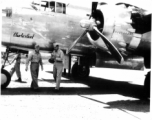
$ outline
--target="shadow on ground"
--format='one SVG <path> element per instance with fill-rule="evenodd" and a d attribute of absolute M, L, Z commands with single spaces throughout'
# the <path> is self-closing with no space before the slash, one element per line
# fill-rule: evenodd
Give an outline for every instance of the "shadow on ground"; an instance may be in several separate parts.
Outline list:
<path fill-rule="evenodd" d="M 86 85 L 90 87 L 70 87 L 64 88 L 66 87 L 61 87 L 59 92 L 55 92 L 54 89 L 54 87 L 40 87 L 40 91 L 39 92 L 33 91 L 29 88 L 25 87 L 27 88 L 21 87 L 23 88 L 17 87 L 19 88 L 9 88 L 1 90 L 1 94 L 2 96 L 7 95 L 77 95 L 81 96 L 88 95 L 98 95 L 96 94 L 102 95 L 113 94 L 117 94 L 134 98 L 138 98 L 140 100 L 135 100 L 119 101 L 115 101 L 107 103 L 105 103 L 104 104 L 108 104 L 110 106 L 105 108 L 109 109 L 114 108 L 126 109 L 131 111 L 144 112 L 149 112 L 150 110 L 150 100 L 148 99 L 144 99 L 143 86 L 130 84 L 129 82 L 115 81 L 99 78 L 95 77 L 91 77 L 91 76 L 86 79 L 81 80 L 75 79 L 71 78 L 73 77 L 68 77 L 68 75 L 61 76 L 69 80 L 62 80 L 60 84 L 65 83 L 69 84 L 74 83 L 80 83 Z M 41 79 L 40 82 L 48 82 L 50 83 L 55 81 L 52 79 Z M 89 99 L 103 104 L 103 103 L 103 102 L 95 100 L 95 99 L 84 97 L 87 99 Z M 51 73 L 53 72 L 48 72 Z"/>
<path fill-rule="evenodd" d="M 40 87 L 41 91 L 39 92 L 34 92 L 29 89 L 31 88 L 23 88 L 25 87 L 19 88 L 7 88 L 2 90 L 1 93 L 3 95 L 19 95 L 28 94 L 26 95 L 35 94 L 48 95 L 50 94 L 55 95 L 53 94 L 64 95 L 80 94 L 85 95 L 102 94 L 119 94 L 125 96 L 127 96 L 135 98 L 141 98 L 141 100 L 144 96 L 143 91 L 143 86 L 131 84 L 129 82 L 119 81 L 114 81 L 107 79 L 105 79 L 94 77 L 89 76 L 87 79 L 73 79 L 73 78 L 68 76 L 68 75 L 61 76 L 69 80 L 63 80 L 62 79 L 61 84 L 64 83 L 70 84 L 71 83 L 78 83 L 87 85 L 89 87 L 68 87 L 66 88 L 61 86 L 60 91 L 57 93 L 53 92 L 54 88 L 48 87 Z M 52 79 L 46 79 L 42 78 L 42 79 L 38 81 L 43 82 L 47 82 L 52 83 L 55 81 Z M 53 72 L 48 72 L 51 73 Z"/>
<path fill-rule="evenodd" d="M 69 75 L 63 75 L 61 76 L 67 79 L 70 79 L 68 80 L 62 80 L 62 83 L 81 83 L 86 85 L 90 87 L 90 88 L 86 90 L 89 90 L 84 92 L 82 91 L 81 90 L 81 89 L 84 90 L 83 88 L 78 88 L 78 91 L 83 94 L 83 93 L 90 94 L 119 94 L 125 96 L 136 98 L 142 99 L 145 98 L 143 87 L 144 86 L 129 83 L 130 81 L 131 80 L 125 81 L 115 81 L 108 79 L 99 78 L 90 76 L 86 79 L 75 79 L 72 77 L 67 76 Z M 51 82 L 49 79 L 44 79 L 44 81 Z M 54 72 L 50 71 L 45 71 L 52 74 Z"/>
<path fill-rule="evenodd" d="M 130 111 L 143 112 L 150 112 L 150 101 L 148 100 L 125 100 L 121 101 L 115 101 L 106 103 L 110 106 L 108 107 L 104 107 L 106 108 L 110 108 L 108 109 L 115 108 L 122 109 L 126 109 Z"/>
<path fill-rule="evenodd" d="M 88 97 L 81 95 L 79 95 L 80 97 L 96 102 L 103 104 L 107 105 L 106 106 L 106 107 L 103 108 L 112 109 L 118 109 L 124 111 L 126 110 L 138 112 L 150 112 L 150 100 L 146 99 L 142 100 L 124 100 L 108 102 L 107 103 L 97 100 L 93 98 Z M 108 104 L 110 106 L 107 106 Z"/>

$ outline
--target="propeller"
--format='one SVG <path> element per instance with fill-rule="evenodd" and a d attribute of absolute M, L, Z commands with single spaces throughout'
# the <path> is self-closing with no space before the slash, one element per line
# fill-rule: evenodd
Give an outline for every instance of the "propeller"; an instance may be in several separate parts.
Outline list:
<path fill-rule="evenodd" d="M 70 47 L 66 53 L 69 54 L 72 49 L 77 43 L 78 42 L 80 41 L 83 36 L 88 32 L 85 30 L 73 43 Z"/>
<path fill-rule="evenodd" d="M 85 30 L 73 43 L 69 48 L 67 52 L 66 50 L 66 52 L 68 55 L 72 49 L 81 39 L 87 32 L 87 30 Z M 91 14 L 89 18 L 90 20 L 91 18 L 92 17 L 96 17 L 92 15 L 95 15 L 95 13 L 98 2 L 92 2 L 92 9 Z M 82 27 L 84 27 L 83 25 Z M 86 23 L 85 24 L 86 26 Z M 81 25 L 82 25 L 82 24 L 81 23 Z M 88 27 L 89 27 L 89 26 L 88 25 Z"/>
<path fill-rule="evenodd" d="M 93 28 L 102 39 L 108 48 L 112 55 L 114 55 L 115 59 L 120 63 L 124 60 L 123 57 L 118 50 L 106 37 L 99 31 L 97 27 L 94 26 Z"/>
<path fill-rule="evenodd" d="M 90 32 L 91 31 L 95 31 L 101 38 L 104 42 L 111 53 L 120 64 L 124 59 L 123 58 L 123 57 L 118 50 L 108 39 L 108 38 L 101 33 L 98 28 L 99 25 L 97 20 L 96 19 L 97 15 L 98 17 L 97 13 L 97 9 L 96 11 L 97 5 L 98 3 L 97 2 L 93 2 L 92 5 L 92 12 L 90 16 L 89 20 L 83 20 L 79 23 L 81 23 L 81 27 L 86 28 L 86 29 L 73 43 L 70 47 L 67 52 L 68 55 L 72 49 L 81 39 L 85 34 Z M 94 19 L 91 19 L 92 18 Z"/>
<path fill-rule="evenodd" d="M 95 18 L 96 14 L 96 10 L 98 2 L 92 2 L 92 9 L 91 14 L 89 20 L 91 17 Z"/>

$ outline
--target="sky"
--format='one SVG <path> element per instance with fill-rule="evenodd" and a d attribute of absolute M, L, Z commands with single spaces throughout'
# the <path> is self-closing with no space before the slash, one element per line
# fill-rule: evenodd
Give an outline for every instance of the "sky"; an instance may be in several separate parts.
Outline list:
<path fill-rule="evenodd" d="M 140 7 L 150 10 L 152 9 L 151 7 L 152 3 L 152 0 L 139 0 L 141 1 L 133 0 L 58 0 L 56 1 L 66 2 L 67 4 L 70 3 L 76 5 L 87 7 L 91 7 L 91 2 L 93 1 L 106 2 L 110 4 L 112 3 L 119 2 L 123 2 L 127 3 L 125 2 L 130 3 L 138 6 L 142 6 Z M 8 5 L 19 6 L 24 5 L 28 5 L 30 2 L 35 1 L 42 1 L 40 0 L 1 0 L 2 3 L 6 5 L 6 4 Z"/>

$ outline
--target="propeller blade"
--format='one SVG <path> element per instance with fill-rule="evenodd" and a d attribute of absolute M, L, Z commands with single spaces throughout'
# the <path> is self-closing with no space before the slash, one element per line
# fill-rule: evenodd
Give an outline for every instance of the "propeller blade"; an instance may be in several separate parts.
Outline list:
<path fill-rule="evenodd" d="M 83 36 L 88 32 L 85 30 L 73 43 L 70 47 L 66 53 L 69 54 L 69 53 L 73 47 L 78 43 L 76 42 L 79 42 Z"/>
<path fill-rule="evenodd" d="M 98 34 L 102 39 L 110 51 L 112 55 L 114 55 L 117 61 L 120 63 L 124 60 L 123 57 L 114 45 L 98 30 L 98 28 L 94 26 L 93 28 Z"/>
<path fill-rule="evenodd" d="M 97 7 L 98 2 L 92 2 L 92 9 L 90 18 L 88 19 L 92 18 L 91 17 L 95 17 L 94 14 L 95 16 L 95 12 Z"/>

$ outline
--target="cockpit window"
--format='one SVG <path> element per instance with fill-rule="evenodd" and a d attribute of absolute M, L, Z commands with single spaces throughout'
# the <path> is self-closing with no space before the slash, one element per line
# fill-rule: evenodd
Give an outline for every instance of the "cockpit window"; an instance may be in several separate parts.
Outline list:
<path fill-rule="evenodd" d="M 48 2 L 44 1 L 41 1 L 41 10 L 43 11 L 44 10 L 45 12 L 47 7 L 48 9 Z"/>
<path fill-rule="evenodd" d="M 66 14 L 66 6 L 67 5 L 63 4 L 63 13 Z"/>
<path fill-rule="evenodd" d="M 65 14 L 66 12 L 66 5 L 63 3 L 56 2 L 56 11 L 57 13 L 61 13 Z"/>
<path fill-rule="evenodd" d="M 11 7 L 9 8 L 7 7 L 6 9 L 2 9 L 2 14 L 6 14 L 6 17 L 12 17 L 12 8 Z"/>
<path fill-rule="evenodd" d="M 52 1 L 41 1 L 41 4 L 35 3 L 33 1 L 32 6 L 35 10 L 41 9 L 40 10 L 42 11 L 53 12 L 66 14 L 66 5 L 63 3 Z"/>
<path fill-rule="evenodd" d="M 59 13 L 63 13 L 63 10 L 62 3 L 58 3 L 57 1 L 56 6 L 56 12 Z"/>
<path fill-rule="evenodd" d="M 55 2 L 51 1 L 53 2 L 50 2 L 50 8 L 52 12 L 55 12 Z"/>

